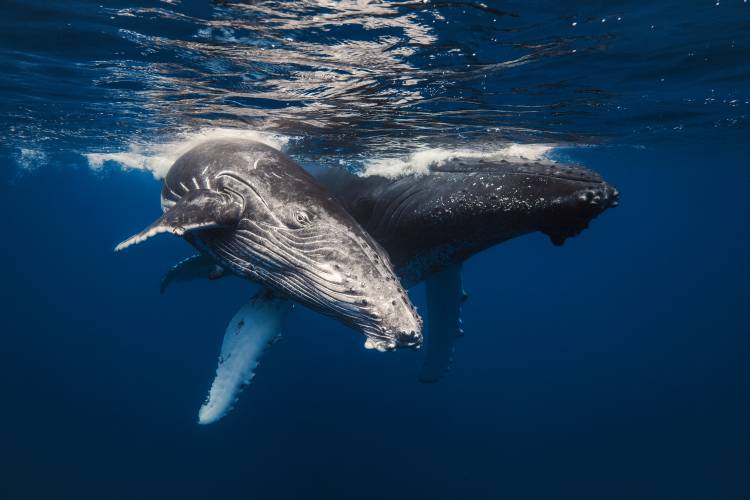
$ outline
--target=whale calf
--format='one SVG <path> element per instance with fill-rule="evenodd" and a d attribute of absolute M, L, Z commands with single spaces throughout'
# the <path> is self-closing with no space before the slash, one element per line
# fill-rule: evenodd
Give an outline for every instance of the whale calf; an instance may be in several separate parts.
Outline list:
<path fill-rule="evenodd" d="M 145 229 L 116 246 L 119 251 L 163 232 L 181 236 L 200 252 L 199 256 L 182 262 L 164 284 L 184 273 L 189 277 L 202 272 L 215 277 L 228 273 L 262 284 L 265 289 L 240 310 L 228 327 L 214 385 L 200 413 L 201 423 L 213 422 L 227 410 L 241 386 L 252 378 L 257 359 L 267 344 L 278 336 L 290 299 L 339 320 L 366 335 L 365 347 L 380 350 L 420 346 L 422 338 L 422 321 L 393 271 L 389 256 L 318 181 L 279 151 L 258 142 L 235 140 L 215 140 L 200 144 L 178 158 L 164 179 L 161 194 L 162 215 Z"/>

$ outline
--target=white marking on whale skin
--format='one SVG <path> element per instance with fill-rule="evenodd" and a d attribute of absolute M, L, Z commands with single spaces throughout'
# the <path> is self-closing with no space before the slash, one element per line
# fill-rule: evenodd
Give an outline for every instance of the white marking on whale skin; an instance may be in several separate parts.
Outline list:
<path fill-rule="evenodd" d="M 164 233 L 170 233 L 178 236 L 182 236 L 187 232 L 198 229 L 217 226 L 214 221 L 202 221 L 171 225 L 161 219 L 159 223 L 149 227 L 125 240 L 116 246 L 114 250 L 117 252 L 127 248 L 133 245 L 138 244 L 156 235 Z"/>
<path fill-rule="evenodd" d="M 214 423 L 226 415 L 232 408 L 242 387 L 252 380 L 260 357 L 270 343 L 278 337 L 285 318 L 293 306 L 289 300 L 276 297 L 265 291 L 254 297 L 235 314 L 226 330 L 221 349 L 217 370 L 206 401 L 199 410 L 199 424 L 204 425 Z"/>
<path fill-rule="evenodd" d="M 129 247 L 140 243 L 156 235 L 168 232 L 182 237 L 186 229 L 182 227 L 162 226 L 157 226 L 150 228 L 146 231 L 139 233 L 125 240 L 117 245 L 114 250 L 116 253 Z"/>
<path fill-rule="evenodd" d="M 162 197 L 161 202 L 162 213 L 163 212 L 165 212 L 175 206 L 176 202 L 172 200 Z"/>
<path fill-rule="evenodd" d="M 365 349 L 372 350 L 376 350 L 380 352 L 385 352 L 395 347 L 395 342 L 387 343 L 389 342 L 379 342 L 372 339 L 368 337 L 364 344 Z"/>

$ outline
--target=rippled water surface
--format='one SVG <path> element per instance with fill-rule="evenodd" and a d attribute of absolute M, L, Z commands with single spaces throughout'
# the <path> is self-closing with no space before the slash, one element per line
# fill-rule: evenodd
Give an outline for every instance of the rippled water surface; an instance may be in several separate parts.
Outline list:
<path fill-rule="evenodd" d="M 565 144 L 610 142 L 636 144 L 650 141 L 746 134 L 748 129 L 750 53 L 750 8 L 744 1 L 642 2 L 454 2 L 442 1 L 390 2 L 358 1 L 240 2 L 66 2 L 7 2 L 0 31 L 2 146 L 25 150 L 23 161 L 41 153 L 113 151 L 206 127 L 241 127 L 273 132 L 297 138 L 290 152 L 326 161 L 340 157 L 394 155 L 425 147 L 467 145 L 483 149 L 505 141 Z"/>

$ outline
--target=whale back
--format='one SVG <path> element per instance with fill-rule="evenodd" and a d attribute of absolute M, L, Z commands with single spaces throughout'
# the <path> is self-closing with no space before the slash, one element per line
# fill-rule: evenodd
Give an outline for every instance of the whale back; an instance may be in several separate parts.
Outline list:
<path fill-rule="evenodd" d="M 516 162 L 481 159 L 454 159 L 431 167 L 428 173 L 392 178 L 377 176 L 362 177 L 339 171 L 325 171 L 318 176 L 355 218 L 389 253 L 397 271 L 408 284 L 414 283 L 453 264 L 458 264 L 480 251 L 509 239 L 538 230 L 548 235 L 554 244 L 560 245 L 568 238 L 581 232 L 593 218 L 617 203 L 618 192 L 595 172 L 581 167 L 550 162 Z"/>
<path fill-rule="evenodd" d="M 269 203 L 279 204 L 268 208 L 283 211 L 283 206 L 295 202 L 299 204 L 335 211 L 335 203 L 325 189 L 307 172 L 281 152 L 260 142 L 246 140 L 228 139 L 208 141 L 198 145 L 177 159 L 164 178 L 161 196 L 162 208 L 166 210 L 188 193 L 198 190 L 227 191 L 236 194 L 244 200 L 245 216 L 250 216 L 254 204 L 247 202 L 262 197 Z M 351 227 L 357 227 L 353 220 L 343 217 L 342 221 Z"/>

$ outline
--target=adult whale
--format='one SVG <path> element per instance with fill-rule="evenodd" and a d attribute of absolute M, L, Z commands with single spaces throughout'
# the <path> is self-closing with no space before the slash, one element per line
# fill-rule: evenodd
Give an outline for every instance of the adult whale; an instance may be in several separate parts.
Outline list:
<path fill-rule="evenodd" d="M 266 288 L 240 310 L 232 320 L 226 334 L 219 369 L 209 399 L 200 411 L 200 421 L 206 423 L 220 417 L 228 408 L 242 384 L 251 378 L 259 356 L 267 344 L 277 335 L 292 300 L 340 320 L 367 335 L 366 347 L 381 350 L 420 346 L 422 321 L 394 273 L 387 254 L 312 176 L 277 150 L 253 141 L 215 140 L 200 144 L 180 157 L 170 169 L 163 183 L 161 194 L 162 216 L 144 230 L 117 245 L 116 250 L 121 250 L 161 233 L 170 233 L 183 237 L 200 252 L 200 256 L 182 263 L 180 268 L 187 273 L 205 270 L 205 262 L 211 263 L 209 274 L 215 277 L 227 272 L 259 283 Z"/>
<path fill-rule="evenodd" d="M 461 282 L 461 268 L 464 261 L 483 250 L 524 234 L 539 231 L 549 236 L 553 244 L 562 245 L 567 238 L 577 235 L 588 226 L 589 222 L 608 208 L 618 205 L 619 193 L 598 174 L 588 169 L 549 161 L 517 161 L 464 158 L 456 158 L 431 166 L 427 172 L 391 178 L 380 176 L 358 176 L 341 169 L 324 169 L 317 173 L 318 180 L 332 192 L 349 212 L 388 252 L 405 288 L 426 280 L 427 304 L 427 352 L 419 377 L 424 382 L 435 382 L 450 364 L 455 340 L 461 335 L 460 307 L 465 297 Z"/>
<path fill-rule="evenodd" d="M 596 173 L 579 167 L 546 161 L 516 162 L 481 159 L 454 159 L 433 166 L 424 174 L 388 178 L 380 176 L 359 176 L 340 169 L 320 169 L 315 173 L 317 180 L 330 190 L 348 211 L 389 253 L 397 274 L 406 288 L 426 280 L 428 315 L 427 354 L 419 378 L 426 382 L 436 381 L 450 364 L 455 339 L 461 335 L 460 308 L 465 297 L 461 282 L 461 266 L 464 261 L 486 248 L 518 236 L 537 231 L 545 232 L 556 246 L 585 229 L 592 218 L 618 203 L 619 193 Z M 202 255 L 181 262 L 167 274 L 162 283 L 162 290 L 175 281 L 208 276 L 215 263 Z M 243 354 L 232 347 L 233 334 L 230 323 L 222 348 L 222 358 L 241 359 Z M 211 391 L 221 377 L 217 376 Z"/>

